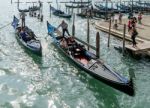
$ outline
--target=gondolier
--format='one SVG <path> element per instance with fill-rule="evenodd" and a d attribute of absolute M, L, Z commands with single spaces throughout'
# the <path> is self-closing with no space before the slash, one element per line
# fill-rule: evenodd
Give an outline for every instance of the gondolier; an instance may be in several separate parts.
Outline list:
<path fill-rule="evenodd" d="M 65 31 L 68 35 L 69 37 L 70 35 L 68 29 L 68 24 L 63 20 L 61 24 L 56 28 L 59 29 L 57 28 L 62 27 L 62 31 L 63 33 L 62 34 L 64 38 L 65 35 Z"/>
<path fill-rule="evenodd" d="M 26 27 L 25 26 L 25 16 L 26 16 L 25 12 L 21 12 L 21 15 L 20 15 L 22 22 L 22 28 Z"/>

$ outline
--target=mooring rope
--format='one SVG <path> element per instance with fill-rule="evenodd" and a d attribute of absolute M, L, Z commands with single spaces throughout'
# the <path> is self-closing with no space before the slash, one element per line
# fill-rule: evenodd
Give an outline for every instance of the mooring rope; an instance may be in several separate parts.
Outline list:
<path fill-rule="evenodd" d="M 10 25 L 12 23 L 9 23 L 5 25 L 1 27 L 0 26 L 0 30 Z"/>

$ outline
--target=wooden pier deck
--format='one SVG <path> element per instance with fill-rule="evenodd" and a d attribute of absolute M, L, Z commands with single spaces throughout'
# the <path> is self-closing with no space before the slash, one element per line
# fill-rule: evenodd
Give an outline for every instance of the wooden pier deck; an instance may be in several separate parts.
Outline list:
<path fill-rule="evenodd" d="M 150 42 L 146 42 L 148 43 L 145 42 L 143 43 L 139 43 L 138 42 L 137 47 L 133 47 L 133 46 L 129 44 L 125 46 L 126 48 L 135 52 L 138 52 L 150 50 Z"/>
<path fill-rule="evenodd" d="M 125 40 L 129 42 L 127 43 L 126 43 L 125 47 L 126 49 L 131 51 L 135 54 L 139 54 L 137 53 L 143 54 L 141 53 L 145 54 L 146 51 L 148 56 L 149 55 L 150 57 L 150 43 L 149 38 L 150 40 L 150 35 L 149 35 L 150 33 L 149 28 L 150 30 L 150 26 L 145 26 L 141 25 L 142 27 L 142 29 L 140 29 L 140 25 L 139 24 L 137 29 L 140 35 L 141 36 L 139 36 L 136 38 L 137 46 L 136 48 L 133 47 L 131 43 L 128 43 L 132 41 L 131 38 L 130 34 L 127 32 L 125 35 Z M 103 31 L 107 33 L 109 33 L 109 24 L 108 22 L 100 21 L 95 21 L 94 24 L 96 29 Z M 118 25 L 121 26 L 119 29 L 120 30 L 116 30 L 111 27 L 110 34 L 113 36 L 115 36 L 119 38 L 123 39 L 123 25 Z M 146 37 L 141 35 L 146 35 L 148 39 L 146 39 L 144 38 Z M 148 34 L 149 36 L 149 37 L 147 36 Z"/>

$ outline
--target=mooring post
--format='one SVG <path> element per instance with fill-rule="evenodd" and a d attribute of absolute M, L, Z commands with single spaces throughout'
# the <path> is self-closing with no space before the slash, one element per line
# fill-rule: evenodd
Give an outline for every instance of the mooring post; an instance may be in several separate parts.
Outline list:
<path fill-rule="evenodd" d="M 78 2 L 77 10 L 77 14 L 79 14 L 79 4 Z"/>
<path fill-rule="evenodd" d="M 73 3 L 72 6 L 72 14 L 70 15 L 73 15 Z"/>
<path fill-rule="evenodd" d="M 96 37 L 96 55 L 99 59 L 100 57 L 100 37 L 99 32 L 97 32 Z"/>
<path fill-rule="evenodd" d="M 70 6 L 68 9 L 68 14 L 70 14 Z"/>
<path fill-rule="evenodd" d="M 90 28 L 89 21 L 89 17 L 88 15 L 87 22 L 87 42 L 89 45 L 89 38 L 90 34 L 89 36 L 90 32 Z M 89 51 L 89 47 L 88 45 L 88 49 Z"/>
<path fill-rule="evenodd" d="M 125 50 L 125 40 L 126 28 L 126 24 L 124 24 L 123 37 L 123 50 L 122 51 L 124 56 Z"/>
<path fill-rule="evenodd" d="M 72 35 L 74 38 L 75 34 L 75 12 L 73 15 L 73 20 L 72 31 Z"/>
<path fill-rule="evenodd" d="M 67 6 L 66 8 L 66 14 L 67 12 Z M 65 5 L 66 7 L 66 4 Z"/>
<path fill-rule="evenodd" d="M 18 0 L 18 7 L 17 7 L 19 10 L 19 2 L 21 1 Z"/>
<path fill-rule="evenodd" d="M 51 3 L 50 5 L 50 18 L 51 16 Z"/>
<path fill-rule="evenodd" d="M 109 23 L 109 27 L 108 40 L 108 45 L 106 46 L 110 47 L 110 38 L 111 32 L 110 34 L 111 30 L 111 19 L 110 19 Z"/>

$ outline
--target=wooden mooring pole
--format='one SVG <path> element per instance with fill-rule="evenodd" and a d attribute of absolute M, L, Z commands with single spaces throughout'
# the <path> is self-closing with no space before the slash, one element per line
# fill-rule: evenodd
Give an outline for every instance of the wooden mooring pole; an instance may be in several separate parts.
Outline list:
<path fill-rule="evenodd" d="M 75 34 L 75 12 L 73 15 L 73 20 L 72 31 L 72 35 L 74 38 Z"/>
<path fill-rule="evenodd" d="M 67 12 L 67 6 L 66 8 L 66 14 Z M 65 5 L 66 7 L 66 4 Z"/>
<path fill-rule="evenodd" d="M 123 47 L 122 52 L 124 56 L 125 53 L 125 40 L 126 28 L 126 24 L 124 24 L 123 37 Z"/>
<path fill-rule="evenodd" d="M 20 1 L 18 0 L 18 4 L 17 7 L 19 10 L 19 5 Z"/>
<path fill-rule="evenodd" d="M 79 4 L 78 2 L 77 14 L 79 14 Z"/>
<path fill-rule="evenodd" d="M 110 38 L 111 32 L 110 34 L 111 30 L 111 20 L 110 18 L 109 24 L 109 28 L 108 39 L 108 43 L 107 47 L 110 47 Z"/>
<path fill-rule="evenodd" d="M 68 8 L 68 14 L 70 14 L 70 8 Z"/>
<path fill-rule="evenodd" d="M 51 3 L 50 5 L 50 18 L 51 16 Z"/>
<path fill-rule="evenodd" d="M 96 55 L 99 59 L 100 57 L 100 37 L 99 32 L 97 32 L 96 37 Z"/>
<path fill-rule="evenodd" d="M 89 45 L 89 40 L 90 28 L 89 21 L 89 17 L 88 15 L 87 22 L 87 42 Z M 89 51 L 89 47 L 88 45 L 88 49 Z"/>
<path fill-rule="evenodd" d="M 73 3 L 72 6 L 71 15 L 73 15 Z"/>

